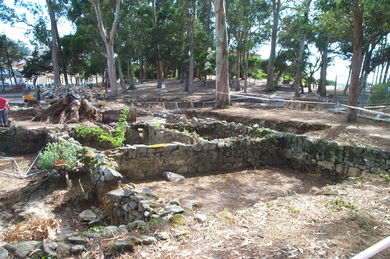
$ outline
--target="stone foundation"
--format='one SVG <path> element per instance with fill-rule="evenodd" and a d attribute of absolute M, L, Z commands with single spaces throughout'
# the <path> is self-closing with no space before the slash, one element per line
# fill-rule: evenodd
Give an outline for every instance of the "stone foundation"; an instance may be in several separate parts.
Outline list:
<path fill-rule="evenodd" d="M 21 127 L 17 127 L 11 126 L 11 127 L 0 131 L 0 152 L 12 155 L 19 155 L 35 153 L 42 149 L 46 145 L 48 141 L 48 131 L 45 129 L 36 129 L 32 130 Z"/>
<path fill-rule="evenodd" d="M 162 172 L 171 171 L 182 174 L 194 173 L 205 174 L 212 172 L 265 166 L 291 167 L 309 173 L 322 173 L 325 177 L 337 180 L 352 176 L 357 176 L 363 173 L 389 173 L 390 167 L 390 152 L 370 148 L 346 146 L 323 140 L 313 141 L 306 137 L 290 133 L 281 133 L 255 127 L 248 127 L 241 124 L 222 122 L 212 122 L 214 123 L 182 124 L 174 124 L 166 126 L 180 130 L 195 131 L 203 136 L 217 139 L 207 140 L 199 136 L 195 144 L 186 144 L 175 142 L 168 144 L 146 145 L 128 145 L 122 148 L 106 152 L 107 156 L 118 164 L 118 169 L 128 180 L 160 177 Z M 230 137 L 222 139 L 217 137 Z"/>

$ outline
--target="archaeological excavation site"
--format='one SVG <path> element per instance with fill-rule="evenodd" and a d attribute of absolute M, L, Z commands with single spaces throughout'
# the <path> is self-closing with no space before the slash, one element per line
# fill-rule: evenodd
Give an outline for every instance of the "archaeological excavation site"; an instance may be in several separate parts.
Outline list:
<path fill-rule="evenodd" d="M 389 210 L 390 206 L 389 191 L 390 152 L 387 139 L 372 141 L 370 146 L 347 142 L 340 133 L 334 140 L 323 136 L 335 136 L 332 130 L 341 126 L 316 119 L 308 120 L 293 120 L 271 119 L 265 115 L 241 116 L 242 108 L 218 110 L 208 108 L 179 110 L 137 109 L 133 105 L 122 109 L 108 110 L 101 114 L 101 123 L 76 125 L 59 124 L 55 126 L 33 127 L 24 125 L 37 114 L 19 116 L 16 110 L 12 115 L 21 126 L 12 126 L 0 131 L 2 157 L 1 162 L 0 258 L 254 258 L 264 254 L 266 258 L 347 258 L 388 235 L 390 227 Z M 376 258 L 388 258 L 389 253 L 384 252 Z"/>

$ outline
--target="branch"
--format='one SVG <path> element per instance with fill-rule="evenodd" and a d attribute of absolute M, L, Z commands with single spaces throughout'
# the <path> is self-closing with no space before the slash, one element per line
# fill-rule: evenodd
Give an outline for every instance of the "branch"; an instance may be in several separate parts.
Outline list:
<path fill-rule="evenodd" d="M 105 44 L 107 43 L 107 36 L 103 21 L 102 17 L 102 13 L 100 8 L 100 4 L 99 0 L 88 0 L 93 6 L 95 10 L 96 15 L 98 24 L 98 28 L 100 32 Z"/>
<path fill-rule="evenodd" d="M 110 34 L 110 42 L 113 43 L 114 41 L 115 34 L 117 29 L 118 21 L 119 23 L 120 9 L 120 0 L 116 0 L 116 5 L 114 21 L 112 25 L 111 31 Z"/>

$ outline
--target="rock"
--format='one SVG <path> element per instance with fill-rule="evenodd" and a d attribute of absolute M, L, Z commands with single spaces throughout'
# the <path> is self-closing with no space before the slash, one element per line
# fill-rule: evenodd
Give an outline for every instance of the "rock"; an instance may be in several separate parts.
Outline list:
<path fill-rule="evenodd" d="M 124 241 L 120 241 L 115 243 L 114 247 L 118 250 L 126 252 L 130 252 L 133 251 L 134 244 L 133 243 L 126 240 Z"/>
<path fill-rule="evenodd" d="M 70 254 L 70 246 L 64 242 L 61 242 L 57 243 L 57 250 L 56 248 L 58 258 L 64 258 L 69 256 Z"/>
<path fill-rule="evenodd" d="M 44 240 L 43 247 L 44 252 L 50 256 L 55 257 L 57 257 L 57 253 L 56 251 L 58 246 L 56 242 L 52 241 L 47 241 L 45 242 Z M 1 259 L 1 255 L 0 257 Z"/>
<path fill-rule="evenodd" d="M 126 212 L 130 212 L 129 211 L 138 209 L 138 203 L 134 201 L 131 201 L 129 202 L 124 205 L 123 204 L 123 208 Z"/>
<path fill-rule="evenodd" d="M 152 209 L 149 204 L 149 202 L 144 200 L 145 201 L 140 201 L 138 204 L 138 211 L 143 213 L 145 211 L 152 211 Z"/>
<path fill-rule="evenodd" d="M 102 231 L 102 236 L 107 237 L 105 238 L 112 237 L 113 237 L 119 234 L 120 230 L 117 226 L 106 226 L 108 227 L 104 227 Z"/>
<path fill-rule="evenodd" d="M 184 209 L 179 206 L 175 205 L 167 205 L 165 206 L 164 207 L 165 215 L 170 214 L 178 214 L 184 212 Z"/>
<path fill-rule="evenodd" d="M 195 117 L 194 116 L 191 120 L 192 125 L 193 124 L 197 124 L 198 123 L 198 119 Z"/>
<path fill-rule="evenodd" d="M 206 216 L 202 214 L 195 214 L 195 219 L 198 220 L 198 221 L 203 223 L 204 222 L 207 220 L 207 216 Z"/>
<path fill-rule="evenodd" d="M 172 233 L 173 237 L 178 238 L 182 236 L 188 235 L 188 232 L 185 231 L 175 230 L 176 229 L 172 230 Z"/>
<path fill-rule="evenodd" d="M 149 189 L 148 188 L 144 188 L 143 190 L 142 188 L 141 194 L 143 194 L 150 197 L 157 199 L 159 198 L 158 195 L 153 192 Z"/>
<path fill-rule="evenodd" d="M 124 197 L 127 197 L 134 194 L 134 191 L 131 189 L 128 188 L 124 189 L 117 189 L 109 192 L 106 194 L 115 200 L 118 200 Z"/>
<path fill-rule="evenodd" d="M 92 221 L 96 219 L 97 218 L 96 214 L 92 211 L 88 209 L 83 211 L 79 214 L 79 218 L 83 221 Z"/>
<path fill-rule="evenodd" d="M 146 224 L 147 223 L 141 220 L 138 220 L 128 223 L 127 228 L 129 231 L 144 227 Z"/>
<path fill-rule="evenodd" d="M 169 181 L 174 182 L 185 180 L 185 177 L 179 174 L 178 174 L 171 172 L 167 171 L 162 173 L 165 178 Z"/>
<path fill-rule="evenodd" d="M 157 232 L 155 235 L 157 239 L 162 240 L 168 240 L 169 238 L 169 234 L 166 232 Z"/>
<path fill-rule="evenodd" d="M 105 225 L 105 224 L 102 218 L 97 218 L 93 220 L 89 222 L 88 221 L 88 226 L 91 227 L 93 227 Z"/>
<path fill-rule="evenodd" d="M 356 177 L 360 176 L 362 173 L 362 171 L 358 168 L 349 168 L 348 173 L 349 176 Z"/>
<path fill-rule="evenodd" d="M 125 233 L 128 233 L 128 230 L 126 225 L 119 225 L 120 232 L 121 231 Z"/>
<path fill-rule="evenodd" d="M 83 237 L 79 236 L 69 236 L 67 239 L 70 243 L 75 244 L 85 244 L 89 241 Z"/>
<path fill-rule="evenodd" d="M 118 181 L 124 177 L 120 174 L 120 173 L 115 170 L 110 168 L 111 167 L 103 166 L 99 169 L 99 170 L 104 178 L 105 181 L 114 181 L 112 180 Z"/>
<path fill-rule="evenodd" d="M 0 259 L 5 259 L 9 258 L 9 254 L 8 250 L 5 250 L 7 249 L 1 247 L 0 250 Z"/>
<path fill-rule="evenodd" d="M 82 252 L 86 250 L 84 246 L 82 245 L 74 245 L 76 246 L 72 246 L 70 250 L 72 254 L 73 253 L 76 254 L 80 254 Z"/>
<path fill-rule="evenodd" d="M 146 245 L 150 245 L 156 243 L 157 241 L 158 240 L 154 237 L 152 236 L 140 235 L 142 236 L 138 236 L 140 237 L 138 238 L 142 240 L 142 244 Z"/>
<path fill-rule="evenodd" d="M 172 224 L 181 225 L 185 225 L 187 224 L 187 220 L 186 219 L 183 215 L 179 214 L 175 215 L 169 218 L 169 220 Z"/>
<path fill-rule="evenodd" d="M 37 241 L 25 241 L 23 242 L 19 242 L 5 245 L 5 248 L 12 253 L 16 255 L 16 257 L 20 258 L 24 258 L 28 256 L 31 252 L 39 248 L 41 244 L 41 242 Z"/>

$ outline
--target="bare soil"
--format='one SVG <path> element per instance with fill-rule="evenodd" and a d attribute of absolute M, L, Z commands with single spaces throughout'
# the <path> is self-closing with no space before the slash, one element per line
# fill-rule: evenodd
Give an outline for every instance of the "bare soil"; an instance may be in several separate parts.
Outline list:
<path fill-rule="evenodd" d="M 167 199 L 180 200 L 183 207 L 190 203 L 195 204 L 194 213 L 201 213 L 208 216 L 206 222 L 192 221 L 186 227 L 175 226 L 179 230 L 186 231 L 188 236 L 160 243 L 150 247 L 138 247 L 135 254 L 120 257 L 124 258 L 348 258 L 386 237 L 390 234 L 390 184 L 383 179 L 371 176 L 367 176 L 332 185 L 315 175 L 305 175 L 286 169 L 263 168 L 264 169 L 190 178 L 178 183 L 162 182 L 145 183 L 138 186 L 150 188 Z M 390 249 L 373 258 L 390 258 Z"/>
<path fill-rule="evenodd" d="M 345 116 L 331 113 L 327 111 L 302 111 L 283 109 L 248 109 L 237 107 L 231 107 L 227 109 L 202 109 L 198 112 L 207 116 L 212 116 L 229 121 L 254 124 L 260 121 L 274 122 L 274 124 L 291 122 L 295 123 L 297 127 L 302 127 L 315 128 L 316 126 L 323 125 L 325 129 L 308 131 L 304 135 L 308 136 L 314 139 L 324 139 L 348 145 L 358 145 L 371 147 L 386 150 L 390 150 L 390 123 L 380 122 L 365 119 L 358 119 L 358 123 L 350 124 L 345 121 Z"/>

